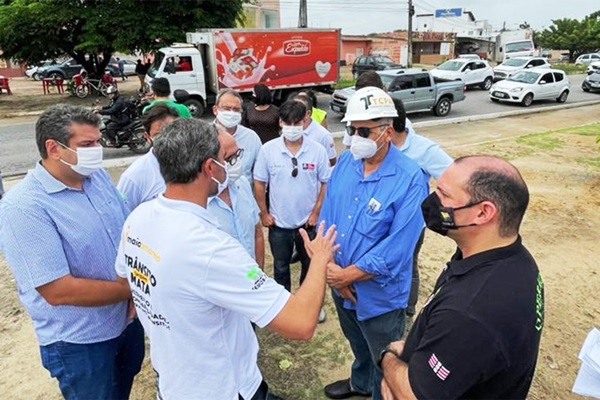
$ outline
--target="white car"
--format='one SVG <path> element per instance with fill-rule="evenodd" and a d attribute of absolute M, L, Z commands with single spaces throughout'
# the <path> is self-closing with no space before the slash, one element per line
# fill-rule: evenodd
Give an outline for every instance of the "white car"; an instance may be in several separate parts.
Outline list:
<path fill-rule="evenodd" d="M 589 75 L 593 74 L 595 72 L 600 72 L 600 61 L 594 61 L 589 64 L 586 70 L 586 73 Z"/>
<path fill-rule="evenodd" d="M 507 60 L 493 68 L 493 76 L 494 82 L 510 77 L 513 74 L 524 69 L 535 68 L 550 68 L 550 65 L 547 59 L 540 57 L 515 57 Z"/>
<path fill-rule="evenodd" d="M 41 63 L 41 64 L 33 66 L 28 66 L 28 67 L 25 71 L 26 76 L 35 80 L 38 81 L 42 79 L 42 75 L 41 75 L 39 70 L 42 68 L 46 67 L 56 62 L 50 61 L 45 61 Z"/>
<path fill-rule="evenodd" d="M 457 56 L 459 57 L 457 58 L 462 59 L 479 60 L 483 59 L 478 55 L 476 54 L 461 54 Z"/>
<path fill-rule="evenodd" d="M 585 65 L 589 64 L 593 62 L 600 61 L 600 54 L 598 53 L 591 53 L 587 54 L 583 54 L 576 59 L 575 64 L 578 65 L 585 64 Z"/>
<path fill-rule="evenodd" d="M 493 70 L 486 60 L 475 60 L 467 58 L 459 58 L 457 59 L 449 60 L 430 71 L 435 78 L 447 80 L 462 80 L 466 86 L 478 86 L 485 90 L 489 90 L 493 82 Z"/>
<path fill-rule="evenodd" d="M 554 99 L 560 103 L 565 103 L 570 91 L 570 81 L 564 72 L 560 70 L 543 68 L 533 68 L 517 72 L 507 79 L 494 84 L 489 92 L 490 99 L 495 102 L 504 101 L 518 103 L 526 107 L 530 106 L 534 100 Z"/>

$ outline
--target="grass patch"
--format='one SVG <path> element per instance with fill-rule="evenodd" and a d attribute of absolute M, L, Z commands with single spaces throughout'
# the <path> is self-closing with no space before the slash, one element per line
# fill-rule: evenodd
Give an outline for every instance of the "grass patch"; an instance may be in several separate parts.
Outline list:
<path fill-rule="evenodd" d="M 555 64 L 551 66 L 553 67 L 552 68 L 558 69 L 563 71 L 569 75 L 574 74 L 581 74 L 585 73 L 587 67 L 586 65 L 566 64 Z"/>
<path fill-rule="evenodd" d="M 572 134 L 586 136 L 596 136 L 600 134 L 600 123 L 595 123 L 572 128 L 567 128 L 559 130 L 553 132 Z"/>
<path fill-rule="evenodd" d="M 600 157 L 584 157 L 580 158 L 577 158 L 576 161 L 581 164 L 590 167 L 594 169 L 600 170 Z"/>
<path fill-rule="evenodd" d="M 338 89 L 342 89 L 348 87 L 354 86 L 356 81 L 354 79 L 344 78 L 340 78 L 333 88 Z"/>
<path fill-rule="evenodd" d="M 550 151 L 560 148 L 564 144 L 561 140 L 554 136 L 554 132 L 546 132 L 544 133 L 539 133 L 523 136 L 516 139 L 517 143 L 533 147 L 539 150 Z"/>

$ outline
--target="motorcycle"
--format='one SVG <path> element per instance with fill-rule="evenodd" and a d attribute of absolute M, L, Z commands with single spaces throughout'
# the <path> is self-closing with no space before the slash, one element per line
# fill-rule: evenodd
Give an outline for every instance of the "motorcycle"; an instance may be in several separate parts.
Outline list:
<path fill-rule="evenodd" d="M 132 103 L 135 110 L 133 119 L 129 124 L 121 128 L 117 133 L 116 141 L 111 141 L 106 134 L 106 125 L 111 118 L 108 116 L 102 116 L 100 126 L 100 131 L 102 135 L 100 139 L 101 146 L 105 148 L 120 148 L 124 146 L 128 146 L 130 150 L 136 154 L 145 154 L 151 149 L 151 143 L 146 140 L 145 133 L 146 133 L 140 118 L 142 105 L 140 100 L 130 99 L 129 102 Z M 92 108 L 97 109 L 98 99 Z"/>

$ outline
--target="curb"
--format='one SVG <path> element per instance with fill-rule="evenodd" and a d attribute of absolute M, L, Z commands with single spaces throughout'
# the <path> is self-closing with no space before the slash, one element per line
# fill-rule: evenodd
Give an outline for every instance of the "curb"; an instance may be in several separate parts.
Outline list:
<path fill-rule="evenodd" d="M 426 121 L 413 123 L 413 127 L 417 128 L 421 128 L 455 124 L 491 119 L 541 113 L 588 106 L 596 105 L 600 104 L 600 99 L 553 106 L 541 107 L 538 108 L 508 111 L 455 118 Z M 331 133 L 334 138 L 342 138 L 344 135 L 344 131 L 339 131 Z"/>

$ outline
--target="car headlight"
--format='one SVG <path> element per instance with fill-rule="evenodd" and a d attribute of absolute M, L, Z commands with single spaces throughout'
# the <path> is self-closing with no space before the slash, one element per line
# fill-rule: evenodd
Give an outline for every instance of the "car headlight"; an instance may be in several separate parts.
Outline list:
<path fill-rule="evenodd" d="M 515 93 L 521 92 L 523 91 L 523 87 L 517 87 L 512 89 L 509 91 Z"/>

